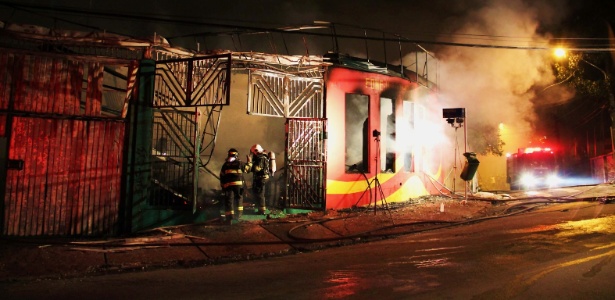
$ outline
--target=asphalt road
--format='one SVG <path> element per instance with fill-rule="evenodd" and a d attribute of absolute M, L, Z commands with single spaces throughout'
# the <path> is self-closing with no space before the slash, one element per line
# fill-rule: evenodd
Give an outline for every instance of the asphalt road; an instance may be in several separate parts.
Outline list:
<path fill-rule="evenodd" d="M 615 203 L 578 202 L 553 205 L 518 215 L 403 236 L 392 239 L 269 259 L 187 269 L 173 269 L 72 279 L 29 282 L 1 283 L 2 299 L 281 299 L 614 299 L 615 287 L 612 283 L 615 273 Z"/>

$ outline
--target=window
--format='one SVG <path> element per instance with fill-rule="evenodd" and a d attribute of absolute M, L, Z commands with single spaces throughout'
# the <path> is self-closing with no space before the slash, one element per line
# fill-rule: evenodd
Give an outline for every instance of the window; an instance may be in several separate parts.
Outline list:
<path fill-rule="evenodd" d="M 381 98 L 380 103 L 380 117 L 381 123 L 380 125 L 381 131 L 379 155 L 380 155 L 380 164 L 381 172 L 386 172 L 390 173 L 395 172 L 395 158 L 396 140 L 395 107 L 392 99 L 386 98 Z"/>
<path fill-rule="evenodd" d="M 368 147 L 371 135 L 369 135 L 368 113 L 369 111 L 369 97 L 365 95 L 355 94 L 346 94 L 345 101 L 345 151 L 345 164 L 347 173 L 365 173 L 369 170 Z"/>
<path fill-rule="evenodd" d="M 408 100 L 404 100 L 402 106 L 402 122 L 403 134 L 404 138 L 399 140 L 399 146 L 400 152 L 403 158 L 403 170 L 406 172 L 414 172 L 414 151 L 413 151 L 416 134 L 415 129 L 415 107 L 414 102 Z"/>

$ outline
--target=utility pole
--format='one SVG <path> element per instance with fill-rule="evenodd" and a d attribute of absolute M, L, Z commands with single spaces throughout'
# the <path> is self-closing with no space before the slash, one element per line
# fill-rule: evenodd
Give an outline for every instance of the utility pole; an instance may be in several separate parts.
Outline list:
<path fill-rule="evenodd" d="M 582 58 L 579 59 L 584 62 L 598 70 L 602 73 L 604 77 L 605 85 L 608 95 L 609 113 L 611 121 L 610 129 L 611 143 L 611 148 L 613 159 L 615 159 L 615 96 L 612 89 L 611 79 L 607 72 L 601 68 L 590 62 Z"/>

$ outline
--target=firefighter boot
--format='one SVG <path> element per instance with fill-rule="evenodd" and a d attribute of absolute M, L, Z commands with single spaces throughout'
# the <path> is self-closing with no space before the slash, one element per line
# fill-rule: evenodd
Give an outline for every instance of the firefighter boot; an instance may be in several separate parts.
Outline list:
<path fill-rule="evenodd" d="M 243 212 L 243 207 L 241 206 L 239 207 L 238 208 L 238 213 L 236 219 L 239 220 L 242 218 Z"/>
<path fill-rule="evenodd" d="M 234 213 L 229 213 L 231 214 L 227 214 L 225 215 L 224 224 L 227 225 L 232 225 L 232 224 L 234 217 Z"/>

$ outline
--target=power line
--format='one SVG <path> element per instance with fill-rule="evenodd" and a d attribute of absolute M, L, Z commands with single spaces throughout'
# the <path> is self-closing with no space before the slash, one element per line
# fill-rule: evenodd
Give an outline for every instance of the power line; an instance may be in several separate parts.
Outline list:
<path fill-rule="evenodd" d="M 325 33 L 303 30 L 290 30 L 286 28 L 261 27 L 236 24 L 215 23 L 192 20 L 186 18 L 163 16 L 156 16 L 152 15 L 148 16 L 114 12 L 92 11 L 71 7 L 54 7 L 41 5 L 25 4 L 4 1 L 0 1 L 0 4 L 11 8 L 25 11 L 31 13 L 35 13 L 29 10 L 39 10 L 83 15 L 126 20 L 161 23 L 170 23 L 180 25 L 199 26 L 219 28 L 232 28 L 235 35 L 242 34 L 267 34 L 272 33 L 295 34 L 322 37 L 369 41 L 431 45 L 478 48 L 504 49 L 519 50 L 551 50 L 556 47 L 548 45 L 527 46 L 501 45 L 482 43 L 470 43 L 439 41 L 428 39 L 416 39 L 403 37 L 398 34 L 390 33 L 388 34 L 395 36 L 391 38 L 384 36 L 378 37 L 361 35 Z M 608 52 L 615 51 L 614 47 L 597 45 L 590 47 L 573 47 L 567 48 L 571 51 L 592 52 Z M 217 35 L 218 33 L 207 31 L 183 35 L 175 37 L 196 37 Z M 505 36 L 457 34 L 458 36 L 462 36 L 478 38 L 501 38 Z M 80 24 L 80 26 L 91 28 L 94 27 Z M 61 20 L 74 24 L 78 23 L 65 20 Z M 230 33 L 226 32 L 221 34 L 227 35 Z"/>

